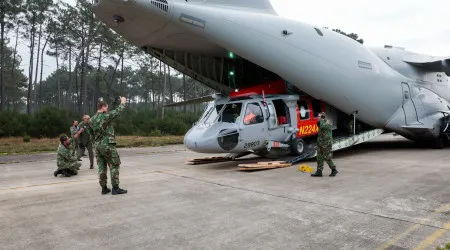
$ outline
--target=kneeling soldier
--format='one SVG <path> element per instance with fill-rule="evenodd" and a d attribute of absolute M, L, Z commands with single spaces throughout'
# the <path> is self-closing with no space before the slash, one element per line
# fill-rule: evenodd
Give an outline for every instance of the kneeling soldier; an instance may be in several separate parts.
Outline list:
<path fill-rule="evenodd" d="M 61 174 L 67 177 L 78 174 L 78 171 L 81 165 L 77 160 L 75 156 L 70 152 L 69 147 L 71 141 L 68 137 L 64 136 L 61 136 L 57 154 L 57 164 L 58 170 L 53 173 L 56 178 L 58 174 Z"/>

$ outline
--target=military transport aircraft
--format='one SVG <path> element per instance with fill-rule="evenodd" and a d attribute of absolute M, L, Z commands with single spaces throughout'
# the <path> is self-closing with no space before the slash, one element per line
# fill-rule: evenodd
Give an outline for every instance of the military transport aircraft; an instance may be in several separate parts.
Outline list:
<path fill-rule="evenodd" d="M 349 120 L 356 118 L 364 131 L 378 129 L 394 132 L 414 141 L 428 143 L 434 147 L 441 148 L 449 141 L 450 88 L 449 84 L 450 66 L 450 57 L 436 57 L 417 54 L 398 47 L 387 45 L 381 48 L 367 48 L 351 38 L 323 28 L 279 16 L 273 9 L 269 0 L 93 0 L 94 14 L 109 27 L 146 52 L 181 72 L 199 81 L 220 93 L 212 98 L 203 115 L 185 137 L 185 143 L 190 150 L 210 153 L 251 151 L 256 153 L 263 152 L 271 146 L 287 144 L 296 155 L 303 151 L 303 141 L 317 133 L 315 125 L 319 110 L 331 114 L 335 131 L 346 132 Z"/>

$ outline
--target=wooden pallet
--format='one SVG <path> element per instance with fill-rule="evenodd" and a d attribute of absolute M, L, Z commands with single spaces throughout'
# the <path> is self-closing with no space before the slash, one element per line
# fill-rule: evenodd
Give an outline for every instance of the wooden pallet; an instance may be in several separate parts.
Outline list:
<path fill-rule="evenodd" d="M 238 166 L 240 171 L 247 171 L 264 170 L 269 169 L 282 168 L 292 166 L 292 164 L 285 161 L 271 161 L 269 162 L 259 162 L 255 164 L 239 164 Z"/>
<path fill-rule="evenodd" d="M 188 164 L 192 165 L 196 165 L 212 163 L 224 162 L 228 161 L 232 161 L 232 159 L 228 157 L 205 157 L 203 158 L 198 158 L 190 159 L 188 162 Z"/>

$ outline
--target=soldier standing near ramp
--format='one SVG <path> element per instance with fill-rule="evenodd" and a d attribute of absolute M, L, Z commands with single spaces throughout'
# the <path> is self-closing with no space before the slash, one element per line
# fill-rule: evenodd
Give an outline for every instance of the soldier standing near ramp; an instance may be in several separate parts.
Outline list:
<path fill-rule="evenodd" d="M 120 97 L 121 103 L 115 110 L 108 112 L 108 104 L 102 101 L 99 102 L 97 106 L 98 110 L 96 114 L 88 121 L 89 125 L 88 132 L 93 136 L 93 140 L 96 153 L 99 177 L 99 183 L 102 188 L 102 194 L 106 194 L 112 192 L 107 186 L 107 165 L 109 165 L 111 178 L 112 190 L 113 195 L 127 193 L 127 190 L 119 188 L 119 170 L 121 162 L 116 147 L 116 142 L 114 130 L 112 126 L 112 122 L 119 117 L 120 113 L 125 109 L 126 97 Z"/>
<path fill-rule="evenodd" d="M 326 114 L 323 112 L 319 114 L 320 120 L 316 123 L 319 129 L 317 141 L 317 171 L 310 176 L 317 177 L 322 177 L 322 173 L 324 162 L 325 160 L 332 171 L 329 176 L 335 176 L 338 172 L 332 160 L 332 126 L 329 120 L 326 119 Z"/>

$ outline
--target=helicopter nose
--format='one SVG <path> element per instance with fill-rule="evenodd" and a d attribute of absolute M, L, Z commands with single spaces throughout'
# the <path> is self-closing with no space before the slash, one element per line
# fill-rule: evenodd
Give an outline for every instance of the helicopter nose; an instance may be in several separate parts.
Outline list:
<path fill-rule="evenodd" d="M 217 136 L 215 136 L 207 129 L 197 127 L 192 129 L 185 135 L 184 139 L 184 143 L 187 148 L 192 151 L 200 153 L 216 153 L 221 150 L 219 145 L 217 141 Z"/>
<path fill-rule="evenodd" d="M 230 125 L 217 125 L 209 128 L 197 127 L 192 128 L 184 137 L 184 143 L 187 148 L 192 151 L 202 153 L 222 153 L 231 152 L 236 149 L 237 144 L 238 146 L 239 135 L 238 131 L 233 125 L 229 124 Z"/>

